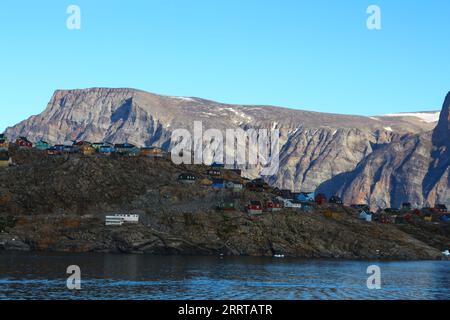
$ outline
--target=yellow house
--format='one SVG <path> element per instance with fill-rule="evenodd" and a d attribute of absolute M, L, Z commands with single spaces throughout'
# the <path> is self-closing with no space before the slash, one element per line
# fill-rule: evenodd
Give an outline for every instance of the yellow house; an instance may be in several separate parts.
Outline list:
<path fill-rule="evenodd" d="M 1 156 L 0 157 L 0 167 L 8 167 L 10 165 L 11 161 L 9 157 Z"/>
<path fill-rule="evenodd" d="M 162 149 L 158 147 L 145 147 L 140 149 L 140 155 L 145 157 L 152 158 L 161 158 L 165 156 L 165 151 Z"/>
<path fill-rule="evenodd" d="M 200 183 L 201 185 L 205 186 L 209 186 L 213 184 L 213 181 L 209 179 L 205 178 L 201 180 Z"/>
<path fill-rule="evenodd" d="M 96 149 L 90 145 L 84 145 L 80 147 L 80 152 L 84 155 L 94 155 L 96 153 Z"/>

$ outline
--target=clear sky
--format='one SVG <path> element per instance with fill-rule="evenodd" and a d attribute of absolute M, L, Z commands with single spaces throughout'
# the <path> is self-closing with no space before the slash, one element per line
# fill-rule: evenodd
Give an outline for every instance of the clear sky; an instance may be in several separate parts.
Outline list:
<path fill-rule="evenodd" d="M 267 104 L 327 112 L 367 115 L 439 109 L 446 93 L 450 90 L 450 0 L 316 0 L 312 1 L 290 0 L 92 0 L 1 0 L 0 5 L 0 104 L 0 131 L 44 109 L 55 89 L 98 87 L 131 87 L 162 94 L 201 97 L 228 103 Z M 367 6 L 375 4 L 381 8 L 382 30 L 367 30 Z M 66 27 L 67 7 L 73 3 L 81 8 L 81 30 L 70 30 Z"/>

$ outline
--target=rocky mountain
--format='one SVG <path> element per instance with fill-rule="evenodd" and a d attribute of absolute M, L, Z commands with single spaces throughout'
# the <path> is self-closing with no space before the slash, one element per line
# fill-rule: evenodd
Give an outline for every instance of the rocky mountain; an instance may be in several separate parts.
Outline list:
<path fill-rule="evenodd" d="M 436 202 L 449 203 L 448 162 L 448 141 L 442 128 L 446 126 L 445 104 L 437 130 L 431 133 L 436 125 L 431 115 L 424 117 L 424 113 L 412 114 L 395 114 L 371 117 L 330 114 L 268 106 L 249 106 L 224 104 L 199 98 L 162 96 L 132 89 L 117 89 L 93 88 L 82 90 L 59 90 L 55 92 L 46 109 L 40 114 L 32 117 L 5 131 L 10 138 L 24 135 L 35 141 L 41 139 L 54 143 L 61 143 L 68 140 L 83 139 L 91 141 L 130 142 L 138 145 L 161 146 L 167 150 L 171 148 L 171 135 L 173 130 L 184 128 L 192 132 L 194 121 L 202 121 L 204 130 L 211 128 L 220 130 L 238 128 L 246 129 L 253 128 L 280 129 L 280 168 L 276 175 L 267 178 L 273 185 L 298 191 L 314 190 L 318 187 L 329 195 L 341 194 L 347 202 L 366 202 L 374 208 L 378 206 L 396 206 L 405 200 L 420 205 L 432 205 Z M 258 176 L 259 168 L 249 168 L 244 172 L 251 177 Z"/>
<path fill-rule="evenodd" d="M 336 176 L 322 184 L 319 188 L 322 192 L 341 194 L 345 202 L 356 203 L 368 203 L 373 207 L 399 207 L 403 201 L 410 201 L 414 206 L 431 205 L 438 203 L 450 204 L 450 120 L 449 116 L 450 102 L 450 92 L 445 100 L 438 124 L 432 132 L 426 132 L 405 136 L 397 141 L 392 142 L 374 151 L 359 163 L 354 170 Z"/>

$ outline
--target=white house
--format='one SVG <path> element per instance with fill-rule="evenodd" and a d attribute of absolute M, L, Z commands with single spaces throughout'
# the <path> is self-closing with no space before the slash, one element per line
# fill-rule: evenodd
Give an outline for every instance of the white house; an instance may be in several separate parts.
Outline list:
<path fill-rule="evenodd" d="M 283 199 L 283 203 L 285 208 L 292 208 L 301 209 L 302 207 L 302 205 L 300 201 L 296 200 L 291 200 Z"/>
<path fill-rule="evenodd" d="M 367 212 L 363 210 L 364 211 L 361 211 L 359 215 L 359 219 L 364 220 L 368 222 L 371 222 L 372 220 L 372 214 L 369 212 Z"/>
<path fill-rule="evenodd" d="M 116 214 L 112 216 L 106 216 L 105 219 L 105 225 L 110 226 L 114 225 L 117 226 L 123 225 L 125 223 L 138 223 L 139 221 L 139 215 L 137 214 Z"/>
<path fill-rule="evenodd" d="M 138 223 L 139 221 L 139 215 L 137 214 L 115 214 L 116 217 L 118 217 L 122 218 L 124 222 L 129 223 Z"/>
<path fill-rule="evenodd" d="M 123 218 L 114 216 L 106 216 L 105 219 L 105 225 L 108 226 L 119 226 L 123 225 L 124 221 Z"/>

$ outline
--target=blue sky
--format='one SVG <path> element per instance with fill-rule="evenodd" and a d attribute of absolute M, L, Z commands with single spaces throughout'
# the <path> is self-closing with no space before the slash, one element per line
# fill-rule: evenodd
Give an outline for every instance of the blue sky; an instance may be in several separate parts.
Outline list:
<path fill-rule="evenodd" d="M 450 1 L 446 0 L 387 0 L 317 0 L 313 1 L 289 0 L 135 0 L 122 1 L 106 0 L 39 1 L 1 0 L 0 5 L 0 77 L 1 99 L 0 131 L 44 109 L 55 89 L 98 87 L 131 87 L 162 94 L 201 97 L 228 103 L 267 104 L 327 112 L 368 115 L 407 111 L 435 110 L 440 108 L 445 95 L 450 89 Z M 382 30 L 376 31 L 366 29 L 366 8 L 374 3 L 381 8 Z M 66 29 L 67 7 L 73 3 L 81 8 L 81 30 Z"/>

